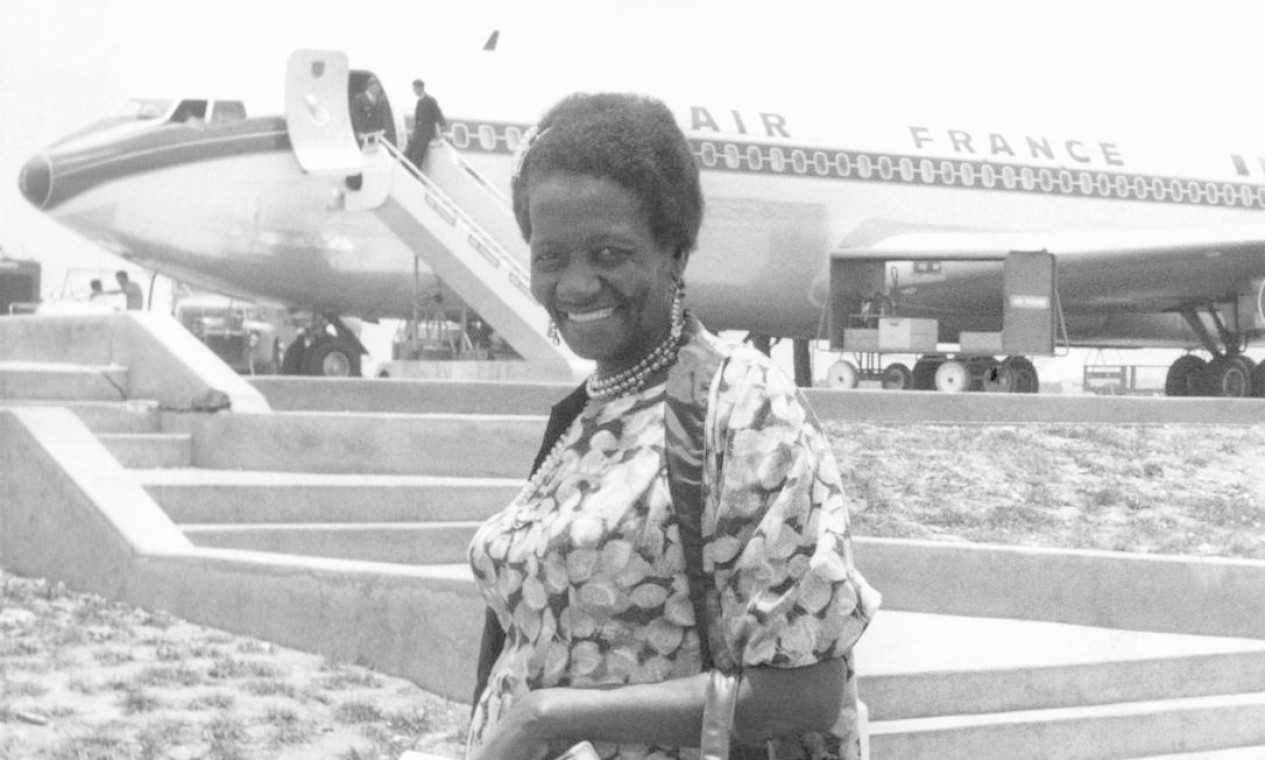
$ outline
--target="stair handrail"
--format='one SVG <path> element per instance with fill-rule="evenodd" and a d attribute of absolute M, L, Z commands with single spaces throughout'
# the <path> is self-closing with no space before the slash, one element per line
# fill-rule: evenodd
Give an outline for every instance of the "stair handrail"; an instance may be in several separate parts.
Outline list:
<path fill-rule="evenodd" d="M 437 142 L 441 143 L 442 148 L 467 175 L 471 178 L 500 205 L 508 212 L 512 212 L 512 203 L 498 188 L 488 182 L 485 177 L 476 170 L 464 157 L 454 144 L 446 138 L 440 138 Z"/>
<path fill-rule="evenodd" d="M 530 275 L 526 268 L 514 257 L 507 252 L 501 244 L 485 231 L 483 227 L 450 198 L 440 187 L 404 156 L 398 148 L 388 142 L 381 142 L 378 147 L 385 147 L 390 155 L 400 164 L 432 194 L 443 207 L 436 210 L 451 217 L 468 228 L 474 239 L 471 244 L 481 253 L 492 258 L 495 266 L 504 266 L 509 272 L 508 279 L 526 295 L 534 299 L 530 290 Z M 479 178 L 480 182 L 487 188 L 495 192 L 486 182 Z"/>

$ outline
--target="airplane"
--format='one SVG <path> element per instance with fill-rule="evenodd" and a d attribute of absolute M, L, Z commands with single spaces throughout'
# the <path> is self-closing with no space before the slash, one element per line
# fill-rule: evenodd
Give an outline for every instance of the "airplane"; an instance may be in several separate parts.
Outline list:
<path fill-rule="evenodd" d="M 711 99 L 639 71 L 604 88 L 652 93 L 673 108 L 701 166 L 706 206 L 704 225 L 687 276 L 690 306 L 711 329 L 794 339 L 799 381 L 802 349 L 823 338 L 846 352 L 848 331 L 872 325 L 870 292 L 883 301 L 885 319 L 934 322 L 912 370 L 868 346 L 854 355 L 870 369 L 840 361 L 841 385 L 855 385 L 859 371 L 877 373 L 890 387 L 1035 393 L 1040 381 L 1028 355 L 1048 351 L 1051 344 L 1022 351 L 998 344 L 968 351 L 967 337 L 1005 334 L 1008 304 L 1039 304 L 1047 313 L 1046 337 L 1072 347 L 1169 347 L 1189 350 L 1168 368 L 1167 395 L 1265 396 L 1265 369 L 1243 353 L 1265 330 L 1265 152 L 1189 144 L 1179 155 L 1163 138 L 1109 133 L 895 118 L 817 98 Z M 294 346 L 289 367 L 310 374 L 359 370 L 360 345 L 340 318 L 409 318 L 421 302 L 471 306 L 549 377 L 580 373 L 583 364 L 543 338 L 547 317 L 527 296 L 527 252 L 506 201 L 513 155 L 526 129 L 561 95 L 605 86 L 593 72 L 561 71 L 554 75 L 501 58 L 492 39 L 476 61 L 430 68 L 380 60 L 354 61 L 340 51 L 294 51 L 286 72 L 286 104 L 254 103 L 247 94 L 219 100 L 202 96 L 132 99 L 119 113 L 49 145 L 25 165 L 18 182 L 29 202 L 65 226 L 133 262 L 179 280 L 230 295 L 307 309 L 334 327 Z M 419 168 L 400 155 L 411 125 L 411 80 L 428 69 L 427 92 L 438 93 L 449 124 Z M 381 133 L 359 141 L 350 128 L 346 99 L 372 75 L 385 85 L 392 117 Z M 1052 291 L 1045 296 L 1008 297 L 1007 261 L 1022 253 L 1043 253 L 1053 262 Z"/>

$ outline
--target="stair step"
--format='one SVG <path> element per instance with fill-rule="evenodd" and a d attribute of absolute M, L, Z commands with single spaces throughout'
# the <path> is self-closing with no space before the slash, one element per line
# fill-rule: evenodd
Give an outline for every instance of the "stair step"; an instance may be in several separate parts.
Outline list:
<path fill-rule="evenodd" d="M 140 433 L 159 432 L 158 402 L 151 400 L 99 401 L 57 400 L 55 406 L 64 407 L 72 412 L 94 433 Z M 0 407 L 50 406 L 49 400 L 31 399 L 0 399 Z"/>
<path fill-rule="evenodd" d="M 436 521 L 481 521 L 505 507 L 522 487 L 522 480 L 503 478 L 469 478 L 397 475 L 360 475 L 179 468 L 134 470 L 133 476 L 176 523 L 398 523 Z"/>
<path fill-rule="evenodd" d="M 190 467 L 192 463 L 192 440 L 190 435 L 179 433 L 109 433 L 97 435 L 99 439 L 124 468 Z"/>
<path fill-rule="evenodd" d="M 0 398 L 12 399 L 117 401 L 127 399 L 128 371 L 126 367 L 115 365 L 88 365 L 65 363 L 0 361 Z"/>
<path fill-rule="evenodd" d="M 168 415 L 163 418 L 164 431 L 193 433 L 198 441 L 198 465 L 209 469 L 358 474 L 368 471 L 383 474 L 508 478 L 522 478 L 537 449 L 547 418 L 522 415 L 382 414 L 353 414 L 330 412 L 279 412 L 271 414 L 195 415 Z"/>
<path fill-rule="evenodd" d="M 939 760 L 1012 760 L 1016 758 L 1058 758 L 1062 760 L 1105 760 L 1111 758 L 1134 758 L 1178 752 L 1200 752 L 1265 743 L 1265 693 L 1214 696 L 979 715 L 958 715 L 870 722 L 871 753 L 874 760 L 889 758 L 935 758 Z"/>
<path fill-rule="evenodd" d="M 467 548 L 480 521 L 434 523 L 374 523 L 210 525 L 204 524 L 188 524 L 179 526 L 192 543 L 198 546 L 414 565 L 453 564 L 465 561 Z"/>
<path fill-rule="evenodd" d="M 1204 751 L 1199 752 L 1148 756 L 1144 758 L 1133 758 L 1129 760 L 1262 760 L 1265 756 L 1265 745 L 1253 746 Z"/>
<path fill-rule="evenodd" d="M 909 612 L 882 612 L 857 646 L 857 667 L 864 684 L 864 697 L 874 720 L 898 720 L 940 715 L 951 704 L 958 713 L 991 713 L 1256 692 L 1265 684 L 1265 640 L 1143 632 L 1034 621 L 961 617 Z"/>

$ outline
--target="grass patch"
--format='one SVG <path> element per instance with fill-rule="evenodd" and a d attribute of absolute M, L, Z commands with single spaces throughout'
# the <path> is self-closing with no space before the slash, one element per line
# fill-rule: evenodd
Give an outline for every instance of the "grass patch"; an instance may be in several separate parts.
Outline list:
<path fill-rule="evenodd" d="M 334 710 L 334 719 L 341 723 L 354 724 L 368 723 L 382 720 L 384 716 L 381 708 L 374 703 L 366 700 L 351 700 L 339 703 Z"/>
<path fill-rule="evenodd" d="M 328 673 L 315 680 L 315 684 L 320 688 L 332 691 L 343 691 L 351 689 L 379 688 L 381 684 L 381 678 L 368 669 L 358 666 L 329 661 L 321 668 Z"/>
<path fill-rule="evenodd" d="M 300 690 L 293 684 L 283 680 L 275 679 L 253 680 L 244 682 L 241 686 L 243 691 L 256 696 L 283 696 L 291 698 L 297 698 Z"/>
<path fill-rule="evenodd" d="M 147 690 L 138 686 L 134 686 L 125 690 L 120 703 L 123 711 L 129 715 L 152 712 L 165 706 L 165 702 Z"/>
<path fill-rule="evenodd" d="M 183 662 L 175 666 L 163 665 L 150 666 L 143 669 L 136 677 L 136 682 L 142 685 L 164 687 L 176 686 L 189 687 L 203 683 L 206 679 L 206 674 L 200 670 L 191 667 Z"/>
<path fill-rule="evenodd" d="M 45 696 L 49 690 L 47 686 L 38 682 L 21 679 L 13 679 L 7 675 L 0 687 L 0 696 L 7 698 L 39 698 Z"/>
<path fill-rule="evenodd" d="M 316 738 L 319 733 L 318 727 L 310 721 L 303 720 L 295 710 L 288 708 L 271 708 L 264 714 L 263 720 L 270 728 L 269 745 L 273 747 L 289 745 L 307 744 Z"/>
<path fill-rule="evenodd" d="M 188 702 L 187 709 L 191 711 L 214 710 L 228 710 L 234 707 L 236 700 L 235 695 L 219 692 L 201 693 Z"/>

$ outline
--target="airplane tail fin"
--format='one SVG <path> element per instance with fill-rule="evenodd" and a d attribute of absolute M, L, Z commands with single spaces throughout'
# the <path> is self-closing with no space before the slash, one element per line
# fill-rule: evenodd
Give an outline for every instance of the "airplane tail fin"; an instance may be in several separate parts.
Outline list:
<path fill-rule="evenodd" d="M 495 51 L 499 38 L 499 30 L 494 30 L 487 39 L 483 47 L 483 50 L 488 51 Z"/>

